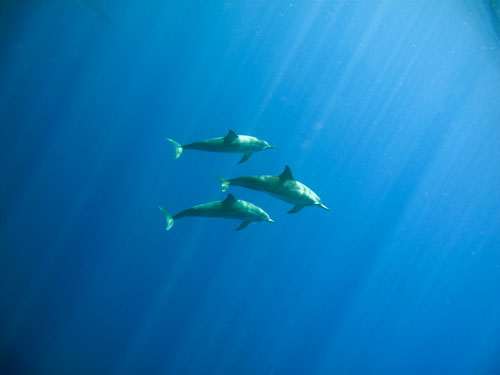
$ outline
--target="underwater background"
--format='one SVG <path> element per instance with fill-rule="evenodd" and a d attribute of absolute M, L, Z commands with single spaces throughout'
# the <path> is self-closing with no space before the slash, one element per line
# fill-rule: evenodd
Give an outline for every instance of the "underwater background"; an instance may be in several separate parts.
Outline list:
<path fill-rule="evenodd" d="M 0 366 L 1 374 L 65 373 L 266 374 L 413 373 L 500 374 L 500 86 L 499 15 L 496 1 L 451 0 L 433 1 L 262 0 L 30 1 L 2 1 L 0 8 Z M 174 214 L 190 206 L 226 198 L 212 172 L 228 177 L 281 173 L 288 164 L 296 178 L 316 191 L 330 211 L 309 207 L 288 216 L 291 205 L 264 194 L 234 186 L 227 191 L 266 210 L 277 224 L 256 223 L 236 233 L 237 221 L 201 218 L 180 219 L 168 233 L 158 204 Z M 186 143 L 225 135 L 229 129 L 269 141 L 278 148 L 257 153 L 243 165 L 237 163 L 241 156 L 186 150 L 177 161 L 167 137 Z"/>

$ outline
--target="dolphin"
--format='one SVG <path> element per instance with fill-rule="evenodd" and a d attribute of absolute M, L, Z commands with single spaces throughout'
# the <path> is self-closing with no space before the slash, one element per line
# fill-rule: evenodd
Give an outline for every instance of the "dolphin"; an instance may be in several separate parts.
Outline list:
<path fill-rule="evenodd" d="M 276 148 L 267 142 L 251 136 L 241 135 L 237 135 L 233 130 L 229 130 L 226 136 L 222 137 L 214 138 L 188 144 L 182 145 L 171 139 L 167 138 L 172 144 L 175 150 L 175 159 L 179 158 L 184 149 L 190 149 L 214 152 L 237 153 L 244 153 L 243 157 L 238 163 L 242 163 L 249 159 L 254 152 L 261 151 L 267 149 Z"/>
<path fill-rule="evenodd" d="M 294 179 L 290 167 L 286 166 L 283 172 L 277 176 L 266 175 L 258 176 L 251 176 L 239 177 L 227 180 L 215 174 L 221 183 L 222 191 L 226 191 L 230 185 L 239 186 L 255 190 L 264 192 L 286 202 L 293 204 L 295 206 L 287 213 L 291 214 L 299 211 L 306 206 L 317 206 L 329 210 L 322 202 L 318 195 L 305 185 Z"/>
<path fill-rule="evenodd" d="M 225 200 L 211 202 L 195 206 L 180 212 L 173 216 L 171 216 L 163 207 L 159 207 L 165 216 L 167 224 L 166 229 L 167 231 L 171 229 L 174 224 L 174 220 L 186 217 L 215 217 L 242 220 L 241 225 L 235 230 L 241 230 L 247 227 L 251 222 L 262 221 L 274 223 L 275 221 L 271 219 L 269 215 L 261 208 L 249 202 L 242 200 L 236 200 L 232 194 L 228 194 Z"/>

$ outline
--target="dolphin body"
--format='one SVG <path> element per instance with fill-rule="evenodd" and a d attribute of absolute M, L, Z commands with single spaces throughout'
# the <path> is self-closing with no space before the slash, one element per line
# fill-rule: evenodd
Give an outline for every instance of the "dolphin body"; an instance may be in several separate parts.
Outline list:
<path fill-rule="evenodd" d="M 174 224 L 174 220 L 186 217 L 215 217 L 242 220 L 241 225 L 235 230 L 241 230 L 247 227 L 251 222 L 262 221 L 274 223 L 275 221 L 271 219 L 269 215 L 261 208 L 249 202 L 242 200 L 236 200 L 232 194 L 228 194 L 227 199 L 220 201 L 216 201 L 198 205 L 180 212 L 172 217 L 164 208 L 159 207 L 165 216 L 167 224 L 166 229 L 167 231 L 171 229 Z"/>
<path fill-rule="evenodd" d="M 214 138 L 188 144 L 182 145 L 171 139 L 167 138 L 172 144 L 175 150 L 175 159 L 179 158 L 184 149 L 190 149 L 214 152 L 237 153 L 244 153 L 243 157 L 238 163 L 242 163 L 249 159 L 253 153 L 267 149 L 274 148 L 276 146 L 272 146 L 267 142 L 251 136 L 241 135 L 237 135 L 233 130 L 229 130 L 226 136 L 222 137 Z"/>
<path fill-rule="evenodd" d="M 239 186 L 267 193 L 279 199 L 295 205 L 288 213 L 291 214 L 299 211 L 306 206 L 318 206 L 324 209 L 329 210 L 322 202 L 318 195 L 305 185 L 294 179 L 289 166 L 286 166 L 283 172 L 277 176 L 264 175 L 260 176 L 251 176 L 239 177 L 227 180 L 215 174 L 221 183 L 222 191 L 226 191 L 229 185 Z"/>

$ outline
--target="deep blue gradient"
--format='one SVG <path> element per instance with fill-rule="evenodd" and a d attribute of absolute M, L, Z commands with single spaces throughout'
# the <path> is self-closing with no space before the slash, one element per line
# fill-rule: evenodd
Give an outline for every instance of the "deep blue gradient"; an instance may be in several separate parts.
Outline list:
<path fill-rule="evenodd" d="M 500 56 L 497 20 L 487 3 L 463 0 L 423 1 L 244 0 L 98 1 L 111 20 L 83 1 L 32 1 L 0 7 L 0 361 L 2 373 L 156 373 L 181 374 L 500 373 Z M 264 194 L 236 187 L 228 191 L 265 209 L 277 223 L 256 223 L 237 233 L 238 221 L 189 218 L 179 220 L 168 233 L 159 203 L 173 214 L 193 205 L 225 198 L 212 172 L 228 177 L 280 173 L 288 163 L 297 179 L 314 189 L 331 211 L 311 207 L 293 215 L 285 214 L 292 206 Z M 184 143 L 225 135 L 229 129 L 263 138 L 278 148 L 257 153 L 243 165 L 236 164 L 241 156 L 187 151 L 176 161 L 168 137 Z"/>

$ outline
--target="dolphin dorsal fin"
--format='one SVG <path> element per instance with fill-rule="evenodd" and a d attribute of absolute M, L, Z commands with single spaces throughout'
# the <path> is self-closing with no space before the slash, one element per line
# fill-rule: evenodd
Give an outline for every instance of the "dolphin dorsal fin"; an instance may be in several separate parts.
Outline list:
<path fill-rule="evenodd" d="M 224 138 L 224 142 L 227 143 L 232 143 L 238 136 L 233 130 L 229 130 L 227 134 Z"/>
<path fill-rule="evenodd" d="M 286 166 L 284 170 L 279 176 L 280 180 L 284 181 L 289 180 L 294 180 L 294 178 L 292 174 L 291 170 L 289 166 Z"/>
<path fill-rule="evenodd" d="M 235 203 L 236 201 L 236 200 L 232 194 L 228 194 L 228 195 L 224 201 L 223 202 L 224 205 L 231 205 Z"/>

